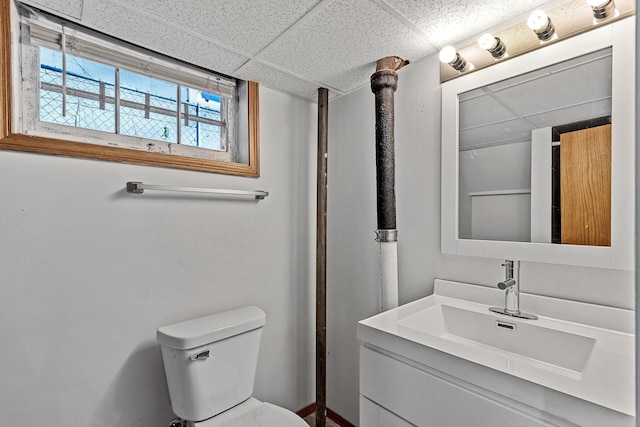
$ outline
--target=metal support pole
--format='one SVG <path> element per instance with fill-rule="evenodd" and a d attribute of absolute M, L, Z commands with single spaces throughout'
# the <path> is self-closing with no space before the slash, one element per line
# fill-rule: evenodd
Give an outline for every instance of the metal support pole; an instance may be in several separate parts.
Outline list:
<path fill-rule="evenodd" d="M 327 223 L 327 187 L 328 153 L 328 90 L 324 88 L 318 88 L 318 143 L 317 166 L 317 232 L 316 255 L 316 427 L 326 427 L 326 422 L 326 289 L 326 245 Z"/>
<path fill-rule="evenodd" d="M 638 310 L 640 309 L 640 290 L 639 286 L 640 282 L 640 150 L 636 148 L 635 153 L 635 252 L 635 281 L 634 285 L 635 293 L 635 330 L 640 331 L 640 314 Z M 635 103 L 635 121 L 636 123 L 635 132 L 636 142 L 640 136 L 640 126 L 637 124 L 640 123 L 640 76 L 637 71 L 640 67 L 640 32 L 636 31 L 635 47 L 636 51 L 635 62 L 636 69 L 635 80 L 635 88 L 636 92 Z M 635 358 L 635 362 L 636 373 L 640 372 L 640 340 L 636 338 Z M 640 408 L 640 381 L 636 380 L 635 395 L 636 408 Z M 636 9 L 640 8 L 640 0 L 636 0 Z M 640 426 L 640 416 L 636 420 L 636 426 Z"/>

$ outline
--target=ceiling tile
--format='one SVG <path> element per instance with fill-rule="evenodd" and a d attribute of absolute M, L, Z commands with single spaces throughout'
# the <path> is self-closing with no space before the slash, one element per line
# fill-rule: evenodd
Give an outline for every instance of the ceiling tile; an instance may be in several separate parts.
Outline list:
<path fill-rule="evenodd" d="M 305 20 L 279 38 L 259 55 L 261 59 L 339 90 L 347 92 L 367 83 L 371 74 L 375 71 L 375 62 L 385 56 L 396 55 L 406 59 L 415 60 L 431 53 L 435 50 L 428 42 L 414 31 L 403 24 L 371 0 L 333 0 L 323 4 L 322 9 L 311 19 Z"/>
<path fill-rule="evenodd" d="M 81 19 L 82 16 L 83 0 L 21 0 L 21 2 L 31 5 L 37 8 L 41 8 L 44 10 L 50 11 L 54 13 L 61 14 L 77 19 Z"/>
<path fill-rule="evenodd" d="M 490 0 L 483 1 L 467 0 L 452 1 L 448 0 L 429 0 L 425 1 L 407 0 L 385 0 L 396 10 L 428 35 L 430 41 L 439 47 L 461 41 L 496 25 L 504 21 L 526 12 L 548 2 L 548 0 L 520 0 L 516 1 Z"/>
<path fill-rule="evenodd" d="M 464 148 L 487 144 L 528 140 L 530 129 L 566 124 L 611 115 L 612 82 L 611 78 L 612 56 L 611 49 L 604 49 L 599 51 L 584 55 L 467 92 L 460 95 L 460 147 Z M 508 120 L 509 117 L 521 117 L 523 120 Z"/>
<path fill-rule="evenodd" d="M 209 41 L 205 40 L 194 35 L 180 30 L 170 25 L 165 21 L 140 13 L 122 4 L 112 0 L 92 1 L 93 7 L 85 15 L 84 24 L 97 30 L 145 48 L 224 74 L 231 74 L 249 58 L 225 49 Z"/>
<path fill-rule="evenodd" d="M 233 48 L 251 55 L 255 55 L 282 32 L 293 24 L 317 4 L 321 0 L 274 0 L 266 1 L 242 0 L 207 2 L 200 0 L 132 0 L 130 5 L 140 10 L 166 20 L 171 20 L 174 24 L 212 39 Z"/>
<path fill-rule="evenodd" d="M 482 125 L 499 122 L 511 119 L 518 118 L 512 112 L 482 88 L 473 91 L 460 94 L 459 99 L 459 126 L 461 131 L 466 130 Z"/>
<path fill-rule="evenodd" d="M 274 68 L 256 61 L 250 61 L 237 72 L 237 77 L 246 80 L 258 81 L 260 84 L 273 89 L 292 94 L 303 99 L 316 102 L 318 97 L 317 92 L 318 86 L 312 83 L 298 78 Z M 330 99 L 339 94 L 329 91 Z"/>

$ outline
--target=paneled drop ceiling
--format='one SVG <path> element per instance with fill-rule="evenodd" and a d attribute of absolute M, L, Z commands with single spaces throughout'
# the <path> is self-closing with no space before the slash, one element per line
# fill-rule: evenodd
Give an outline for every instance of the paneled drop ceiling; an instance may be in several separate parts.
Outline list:
<path fill-rule="evenodd" d="M 328 87 L 331 97 L 340 96 L 368 84 L 378 59 L 392 55 L 415 61 L 435 53 L 446 44 L 455 44 L 506 21 L 525 20 L 528 12 L 547 3 L 556 6 L 564 1 L 523 0 L 276 0 L 23 0 L 23 2 L 140 46 L 210 69 L 243 79 L 258 81 L 262 85 L 312 101 L 316 100 L 318 87 Z"/>

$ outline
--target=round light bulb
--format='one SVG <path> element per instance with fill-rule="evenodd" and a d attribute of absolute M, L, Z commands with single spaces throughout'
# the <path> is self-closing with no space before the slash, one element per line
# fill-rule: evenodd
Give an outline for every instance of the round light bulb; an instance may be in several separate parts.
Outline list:
<path fill-rule="evenodd" d="M 494 49 L 498 44 L 498 40 L 492 35 L 488 33 L 485 33 L 480 37 L 478 41 L 478 45 L 483 49 L 488 50 Z"/>
<path fill-rule="evenodd" d="M 548 17 L 546 13 L 542 10 L 537 10 L 532 12 L 527 21 L 527 24 L 529 28 L 535 31 L 539 31 L 544 29 L 548 23 Z"/>
<path fill-rule="evenodd" d="M 591 7 L 594 17 L 594 25 L 595 25 L 609 18 L 615 17 L 619 16 L 619 12 L 616 8 L 614 0 L 587 0 L 587 4 Z"/>
<path fill-rule="evenodd" d="M 587 4 L 593 8 L 594 7 L 601 7 L 607 4 L 610 0 L 587 0 Z"/>
<path fill-rule="evenodd" d="M 457 55 L 456 49 L 452 46 L 446 46 L 440 51 L 439 58 L 442 63 L 450 63 L 456 59 L 456 55 Z"/>

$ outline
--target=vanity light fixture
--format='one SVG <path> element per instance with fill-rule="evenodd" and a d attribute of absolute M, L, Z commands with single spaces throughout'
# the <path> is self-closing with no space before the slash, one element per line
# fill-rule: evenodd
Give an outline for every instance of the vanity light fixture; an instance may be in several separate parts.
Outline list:
<path fill-rule="evenodd" d="M 487 32 L 480 37 L 478 41 L 478 45 L 482 48 L 486 50 L 496 59 L 500 59 L 504 57 L 506 53 L 506 46 L 499 38 L 492 35 Z"/>
<path fill-rule="evenodd" d="M 445 46 L 440 52 L 439 56 L 440 62 L 448 64 L 459 72 L 463 72 L 467 66 L 467 62 L 456 50 L 453 46 Z"/>
<path fill-rule="evenodd" d="M 615 6 L 615 0 L 587 0 L 587 4 L 591 7 L 594 17 L 594 24 L 595 24 L 609 18 L 620 15 Z"/>
<path fill-rule="evenodd" d="M 548 41 L 557 36 L 555 33 L 555 29 L 553 24 L 551 20 L 543 10 L 536 10 L 532 12 L 527 21 L 528 27 L 534 31 L 540 41 L 544 42 Z"/>

